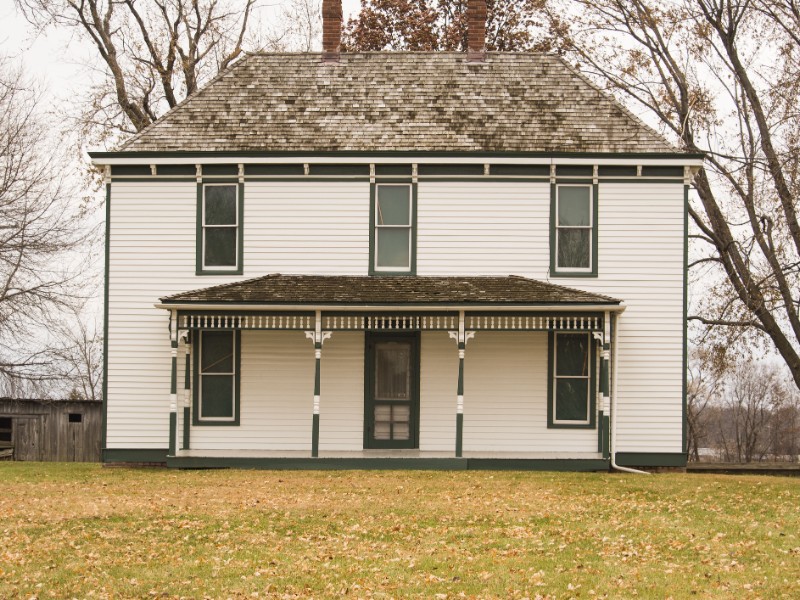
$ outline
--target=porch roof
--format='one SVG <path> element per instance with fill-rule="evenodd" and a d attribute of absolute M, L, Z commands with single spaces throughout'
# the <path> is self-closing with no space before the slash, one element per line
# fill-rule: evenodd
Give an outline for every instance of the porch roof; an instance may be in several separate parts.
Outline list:
<path fill-rule="evenodd" d="M 514 306 L 568 304 L 573 305 L 619 305 L 621 301 L 607 296 L 518 276 L 449 276 L 443 277 L 421 276 L 336 276 L 271 274 L 262 277 L 190 291 L 161 298 L 162 305 L 192 304 L 305 305 L 342 305 L 346 306 L 369 305 L 497 305 Z"/>

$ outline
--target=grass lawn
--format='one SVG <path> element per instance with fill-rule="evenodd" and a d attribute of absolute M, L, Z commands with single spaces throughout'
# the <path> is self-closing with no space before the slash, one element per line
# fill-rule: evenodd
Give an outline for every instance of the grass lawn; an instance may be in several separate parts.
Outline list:
<path fill-rule="evenodd" d="M 647 477 L 630 475 L 508 472 L 386 472 L 171 471 L 156 469 L 104 469 L 96 465 L 0 463 L 0 598 L 205 598 L 335 598 L 538 598 L 800 598 L 800 479 L 774 477 L 665 474 Z"/>

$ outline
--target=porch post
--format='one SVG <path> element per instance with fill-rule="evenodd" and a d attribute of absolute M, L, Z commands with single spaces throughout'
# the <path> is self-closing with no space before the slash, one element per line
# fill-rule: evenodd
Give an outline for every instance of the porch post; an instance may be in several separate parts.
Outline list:
<path fill-rule="evenodd" d="M 176 450 L 177 422 L 177 351 L 178 347 L 177 324 L 177 311 L 172 309 L 170 320 L 171 356 L 171 376 L 170 399 L 169 408 L 170 406 L 168 456 L 175 456 Z"/>
<path fill-rule="evenodd" d="M 610 344 L 610 312 L 606 311 L 604 314 L 604 328 L 602 342 L 602 348 L 600 368 L 600 392 L 602 401 L 599 416 L 599 438 L 598 449 L 602 454 L 603 458 L 609 458 L 609 423 L 610 407 L 609 384 Z"/>
<path fill-rule="evenodd" d="M 459 311 L 459 328 L 457 332 L 453 331 L 449 332 L 450 337 L 456 339 L 458 347 L 459 365 L 457 388 L 456 425 L 455 457 L 462 457 L 463 451 L 463 422 L 464 400 L 464 364 L 466 341 L 476 335 L 474 331 L 465 331 L 465 315 L 464 311 Z"/>
<path fill-rule="evenodd" d="M 187 451 L 190 447 L 190 411 L 191 401 L 190 397 L 191 373 L 191 344 L 187 335 L 185 339 L 185 345 L 186 349 L 185 358 L 184 393 L 183 422 L 183 438 L 182 449 Z"/>
<path fill-rule="evenodd" d="M 312 449 L 311 453 L 312 457 L 318 457 L 319 453 L 319 422 L 321 391 L 321 355 L 323 342 L 331 336 L 331 331 L 322 332 L 322 326 L 321 311 L 316 311 L 315 316 L 315 331 L 305 331 L 306 336 L 313 341 L 314 345 L 315 359 L 315 377 L 313 401 L 312 432 Z"/>

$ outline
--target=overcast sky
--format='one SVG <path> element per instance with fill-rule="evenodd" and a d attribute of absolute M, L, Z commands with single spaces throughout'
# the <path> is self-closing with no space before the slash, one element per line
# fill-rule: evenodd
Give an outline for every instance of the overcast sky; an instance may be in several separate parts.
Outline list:
<path fill-rule="evenodd" d="M 75 89 L 89 84 L 89 77 L 86 64 L 96 64 L 96 56 L 88 42 L 71 32 L 51 28 L 43 32 L 36 31 L 16 10 L 14 0 L 0 0 L 0 54 L 22 61 L 28 73 L 43 85 L 47 95 L 55 101 L 70 97 Z M 262 4 L 266 21 L 270 14 L 278 14 L 281 7 L 288 0 L 265 0 Z M 360 0 L 343 0 L 345 20 L 357 11 L 360 4 Z"/>

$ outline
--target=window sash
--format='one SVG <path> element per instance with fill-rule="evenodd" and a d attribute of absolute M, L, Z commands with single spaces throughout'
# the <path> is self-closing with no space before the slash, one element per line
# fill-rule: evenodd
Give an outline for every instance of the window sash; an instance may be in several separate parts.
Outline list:
<path fill-rule="evenodd" d="M 374 240 L 374 263 L 373 267 L 376 272 L 410 272 L 412 263 L 413 225 L 413 188 L 412 184 L 376 184 L 373 210 L 374 212 L 374 221 L 373 225 L 375 229 Z M 408 218 L 408 225 L 388 225 L 379 223 L 379 205 L 380 189 L 383 187 L 404 187 L 408 188 L 409 200 L 408 207 L 409 211 Z M 408 231 L 408 245 L 407 262 L 405 266 L 381 266 L 379 263 L 379 252 L 380 236 L 379 232 L 383 229 L 391 229 Z"/>
<path fill-rule="evenodd" d="M 197 384 L 199 388 L 198 392 L 198 412 L 197 419 L 201 422 L 225 422 L 229 421 L 233 422 L 237 419 L 236 410 L 236 362 L 237 358 L 236 351 L 236 336 L 235 332 L 230 332 L 232 348 L 232 366 L 233 368 L 231 372 L 205 372 L 202 367 L 203 359 L 203 346 L 206 332 L 201 330 L 199 344 L 199 359 L 198 379 Z M 205 377 L 227 377 L 231 379 L 231 417 L 211 416 L 204 416 L 203 405 L 203 383 Z"/>
<path fill-rule="evenodd" d="M 558 375 L 558 345 L 560 337 L 580 335 L 585 335 L 583 334 L 564 334 L 554 333 L 553 356 L 553 375 L 552 396 L 550 400 L 552 404 L 552 420 L 553 424 L 562 425 L 590 425 L 592 416 L 591 413 L 591 400 L 592 388 L 591 384 L 592 372 L 592 363 L 591 359 L 592 347 L 592 339 L 590 334 L 585 334 L 587 340 L 586 352 L 587 354 L 586 359 L 588 366 L 587 375 Z M 570 379 L 587 381 L 587 393 L 585 398 L 586 406 L 586 420 L 566 420 L 557 418 L 558 413 L 557 409 L 558 385 L 558 380 L 568 380 Z"/>
<path fill-rule="evenodd" d="M 215 184 L 203 184 L 202 213 L 201 230 L 202 228 L 202 240 L 201 257 L 203 270 L 222 271 L 236 271 L 239 267 L 239 239 L 238 230 L 240 222 L 239 205 L 239 187 L 237 184 L 225 183 L 219 183 Z M 235 209 L 236 219 L 234 224 L 206 224 L 206 189 L 210 187 L 230 187 L 234 188 L 235 196 Z M 206 242 L 207 238 L 206 233 L 208 229 L 234 229 L 238 231 L 235 237 L 234 260 L 234 265 L 207 265 L 206 260 L 207 255 Z"/>
<path fill-rule="evenodd" d="M 588 184 L 557 184 L 556 189 L 555 224 L 554 222 L 555 234 L 555 242 L 556 246 L 554 256 L 555 268 L 557 272 L 589 273 L 593 272 L 594 228 L 594 193 L 593 186 Z M 560 189 L 569 187 L 576 188 L 585 188 L 589 190 L 589 195 L 588 199 L 589 207 L 589 224 L 585 226 L 563 225 L 559 225 L 559 213 Z M 589 234 L 588 253 L 588 267 L 563 266 L 559 264 L 559 254 L 560 237 L 559 233 L 563 230 L 588 230 Z"/>

